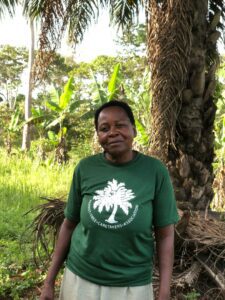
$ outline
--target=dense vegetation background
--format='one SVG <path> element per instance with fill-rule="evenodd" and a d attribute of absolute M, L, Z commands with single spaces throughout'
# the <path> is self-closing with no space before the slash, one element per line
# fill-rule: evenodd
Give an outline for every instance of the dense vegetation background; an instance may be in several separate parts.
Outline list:
<path fill-rule="evenodd" d="M 96 142 L 93 123 L 93 114 L 96 107 L 105 102 L 114 99 L 126 100 L 134 110 L 138 135 L 135 141 L 135 148 L 149 154 L 149 145 L 152 134 L 152 116 L 151 112 L 152 94 L 149 69 L 145 50 L 146 38 L 145 25 L 140 25 L 127 32 L 123 37 L 117 41 L 121 46 L 121 50 L 116 57 L 100 56 L 90 63 L 84 62 L 78 63 L 71 57 L 64 57 L 58 54 L 51 54 L 51 63 L 48 67 L 42 80 L 33 82 L 31 115 L 27 118 L 24 103 L 26 96 L 21 88 L 24 84 L 22 75 L 28 65 L 28 50 L 21 48 L 17 48 L 6 45 L 0 47 L 0 221 L 0 299 L 37 299 L 38 290 L 45 276 L 46 266 L 41 263 L 37 267 L 33 259 L 33 234 L 30 226 L 37 213 L 33 211 L 26 213 L 35 207 L 45 202 L 44 197 L 66 199 L 74 167 L 79 159 L 100 150 Z M 220 66 L 216 74 L 216 84 L 213 101 L 217 108 L 214 123 L 215 142 L 212 141 L 215 153 L 213 169 L 216 176 L 214 182 L 214 199 L 210 205 L 212 210 L 225 211 L 225 184 L 224 180 L 225 136 L 225 57 L 220 57 Z M 23 129 L 28 124 L 30 129 L 30 144 L 26 151 L 21 149 L 23 138 Z M 193 291 L 185 299 L 194 299 L 198 293 Z"/>

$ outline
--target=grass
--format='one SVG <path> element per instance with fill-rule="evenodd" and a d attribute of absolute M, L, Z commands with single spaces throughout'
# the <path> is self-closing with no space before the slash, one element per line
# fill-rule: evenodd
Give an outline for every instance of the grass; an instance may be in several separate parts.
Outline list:
<path fill-rule="evenodd" d="M 0 149 L 0 244 L 0 299 L 14 300 L 19 299 L 36 299 L 36 296 L 31 295 L 29 291 L 38 286 L 43 280 L 45 273 L 41 268 L 37 269 L 32 260 L 31 243 L 31 238 L 26 228 L 31 222 L 34 216 L 33 214 L 24 215 L 26 212 L 38 204 L 42 203 L 41 196 L 60 197 L 66 198 L 72 177 L 75 161 L 63 166 L 40 163 L 32 158 L 19 153 L 10 157 L 5 154 L 4 150 Z"/>

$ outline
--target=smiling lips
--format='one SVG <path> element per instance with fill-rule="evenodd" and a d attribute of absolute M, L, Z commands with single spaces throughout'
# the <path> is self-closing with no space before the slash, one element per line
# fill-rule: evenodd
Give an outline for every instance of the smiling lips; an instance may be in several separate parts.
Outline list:
<path fill-rule="evenodd" d="M 107 142 L 109 143 L 107 144 L 111 146 L 112 145 L 116 145 L 121 143 L 124 141 L 118 140 L 116 141 Z"/>

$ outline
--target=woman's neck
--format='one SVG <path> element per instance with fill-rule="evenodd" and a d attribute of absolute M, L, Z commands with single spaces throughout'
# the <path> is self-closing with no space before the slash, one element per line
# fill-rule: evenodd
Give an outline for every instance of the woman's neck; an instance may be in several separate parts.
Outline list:
<path fill-rule="evenodd" d="M 132 150 L 131 151 L 123 155 L 113 155 L 105 152 L 104 155 L 106 159 L 113 163 L 117 164 L 121 164 L 126 163 L 132 160 L 133 160 L 136 155 L 136 152 Z"/>

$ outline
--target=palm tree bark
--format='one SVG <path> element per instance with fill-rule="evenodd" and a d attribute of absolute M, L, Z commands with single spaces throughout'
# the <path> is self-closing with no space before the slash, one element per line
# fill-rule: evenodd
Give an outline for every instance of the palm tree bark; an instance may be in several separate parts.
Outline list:
<path fill-rule="evenodd" d="M 33 80 L 32 71 L 34 60 L 34 26 L 33 19 L 31 18 L 29 19 L 30 33 L 30 39 L 31 37 L 29 53 L 28 70 L 28 74 L 27 93 L 25 99 L 25 121 L 28 121 L 31 116 L 31 106 L 32 98 Z M 22 150 L 29 150 L 30 148 L 30 125 L 31 124 L 27 123 L 24 125 L 23 132 Z"/>
<path fill-rule="evenodd" d="M 216 28 L 219 20 L 216 10 L 210 24 L 208 20 L 208 0 L 203 0 L 165 1 L 163 5 L 159 5 L 156 1 L 152 1 L 149 37 L 149 58 L 152 69 L 153 104 L 152 111 L 154 120 L 152 129 L 153 135 L 151 152 L 166 162 L 170 171 L 174 186 L 177 200 L 182 208 L 205 209 L 213 199 L 212 185 L 214 176 L 212 166 L 214 151 L 214 142 L 213 125 L 216 109 L 213 96 L 215 88 L 215 71 L 217 66 L 216 45 L 219 34 Z M 181 25 L 180 20 L 187 25 Z M 186 36 L 185 40 L 181 36 Z"/>

